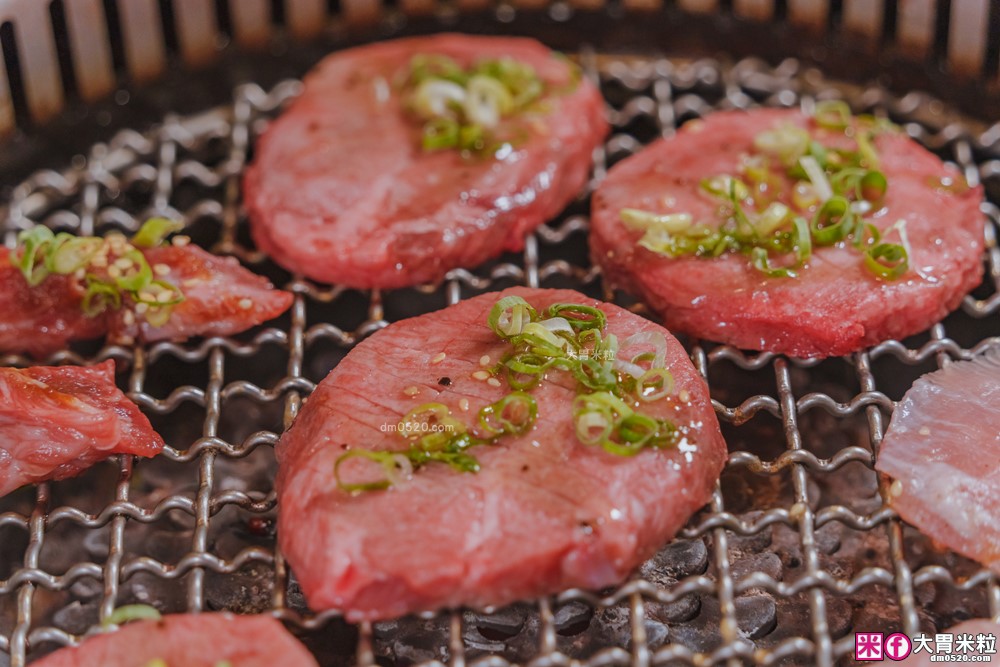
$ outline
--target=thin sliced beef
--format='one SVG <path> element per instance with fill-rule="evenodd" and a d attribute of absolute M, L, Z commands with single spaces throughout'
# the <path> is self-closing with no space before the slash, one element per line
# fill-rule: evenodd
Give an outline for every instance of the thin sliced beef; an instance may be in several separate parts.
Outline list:
<path fill-rule="evenodd" d="M 288 309 L 293 299 L 291 293 L 275 289 L 267 279 L 243 268 L 235 258 L 217 256 L 189 245 L 184 247 L 168 246 L 145 250 L 144 254 L 152 267 L 161 264 L 169 267 L 169 272 L 161 277 L 184 290 L 185 300 L 174 307 L 167 322 L 161 326 L 153 326 L 148 321 L 124 322 L 122 315 L 126 310 L 120 311 L 111 318 L 110 339 L 115 340 L 133 338 L 146 342 L 166 340 L 182 340 L 195 336 L 225 336 L 238 333 L 276 317 Z"/>
<path fill-rule="evenodd" d="M 746 256 L 734 252 L 710 259 L 689 256 L 670 258 L 635 244 L 643 234 L 626 228 L 619 216 L 623 207 L 667 213 L 688 211 L 697 220 L 714 217 L 718 203 L 698 189 L 701 179 L 738 172 L 740 158 L 752 151 L 754 136 L 787 123 L 807 128 L 812 119 L 795 110 L 757 110 L 750 112 L 721 112 L 682 127 L 676 137 L 656 142 L 638 154 L 614 166 L 594 196 L 591 252 L 613 283 L 642 297 L 672 329 L 747 349 L 766 350 L 804 357 L 821 357 L 846 354 L 887 339 L 904 337 L 923 331 L 959 305 L 963 296 L 980 282 L 982 275 L 983 217 L 979 209 L 982 198 L 981 186 L 957 194 L 932 185 L 943 177 L 961 179 L 960 175 L 902 133 L 882 134 L 875 142 L 889 186 L 883 208 L 870 220 L 883 231 L 903 219 L 913 252 L 909 272 L 897 281 L 881 281 L 865 268 L 858 251 L 846 245 L 814 248 L 812 258 L 796 278 L 768 278 L 751 266 Z"/>
<path fill-rule="evenodd" d="M 123 308 L 91 317 L 85 316 L 82 306 L 85 291 L 84 282 L 70 275 L 50 275 L 37 286 L 30 287 L 19 270 L 6 261 L 0 262 L 0 352 L 28 354 L 37 359 L 64 348 L 72 341 L 93 339 L 108 333 L 110 341 L 128 344 L 134 341 L 149 342 L 164 340 L 181 341 L 194 336 L 229 335 L 239 333 L 280 315 L 290 307 L 293 298 L 290 293 L 274 289 L 268 280 L 245 269 L 233 258 L 218 257 L 196 246 L 186 245 L 146 249 L 142 252 L 151 266 L 165 266 L 168 272 L 156 274 L 157 279 L 170 281 L 184 292 L 186 300 L 174 306 L 167 323 L 156 327 L 136 315 L 134 303 L 126 296 Z"/>
<path fill-rule="evenodd" d="M 475 266 L 505 251 L 521 250 L 527 233 L 561 211 L 587 182 L 593 151 L 607 132 L 600 93 L 586 79 L 572 87 L 572 66 L 532 39 L 438 35 L 379 43 L 338 52 L 321 62 L 305 79 L 304 92 L 256 143 L 254 160 L 244 179 L 244 195 L 256 244 L 282 266 L 316 280 L 362 288 L 392 288 L 439 280 L 452 268 Z M 420 136 L 422 126 L 407 113 L 398 84 L 414 55 L 445 55 L 465 67 L 483 59 L 510 57 L 534 67 L 550 88 L 525 127 L 518 126 L 516 148 L 503 157 L 463 157 L 458 150 L 422 151 Z"/>
<path fill-rule="evenodd" d="M 276 620 L 265 615 L 241 616 L 228 613 L 171 614 L 159 620 L 139 621 L 127 624 L 115 631 L 89 637 L 80 646 L 62 649 L 34 663 L 34 667 L 146 667 L 159 664 L 168 667 L 218 667 L 222 665 L 243 667 L 317 667 L 316 659 Z"/>
<path fill-rule="evenodd" d="M 876 468 L 893 478 L 891 504 L 901 517 L 938 542 L 1000 573 L 1000 399 L 1000 354 L 991 352 L 974 360 L 953 362 L 943 369 L 924 376 L 916 381 L 896 409 L 881 446 Z"/>
<path fill-rule="evenodd" d="M 115 454 L 130 454 L 147 457 L 157 455 L 165 444 L 137 406 L 128 399 L 115 384 L 114 361 L 109 361 L 90 367 L 62 366 L 58 367 L 0 368 L 0 497 L 26 484 L 49 479 L 61 479 L 73 476 L 95 463 Z"/>
<path fill-rule="evenodd" d="M 437 312 L 393 324 L 357 345 L 319 385 L 278 445 L 279 540 L 312 609 L 341 608 L 350 620 L 381 619 L 441 607 L 503 604 L 576 586 L 597 589 L 619 582 L 677 532 L 691 514 L 707 501 L 725 460 L 726 450 L 706 387 L 679 343 L 659 326 L 614 305 L 599 302 L 572 291 L 515 288 L 473 298 Z M 348 447 L 398 451 L 402 440 L 391 430 L 410 409 L 427 402 L 441 402 L 459 419 L 471 424 L 481 408 L 505 396 L 511 388 L 475 378 L 483 362 L 496 363 L 508 347 L 487 325 L 487 316 L 499 297 L 521 296 L 540 311 L 553 303 L 580 303 L 600 308 L 607 316 L 607 331 L 624 340 L 637 332 L 659 332 L 666 337 L 666 364 L 676 380 L 676 394 L 648 404 L 653 417 L 673 420 L 682 436 L 675 448 L 645 449 L 633 457 L 622 457 L 580 443 L 574 430 L 573 411 L 576 383 L 565 372 L 554 373 L 531 392 L 538 404 L 537 422 L 524 436 L 506 435 L 497 444 L 471 448 L 482 468 L 473 474 L 435 463 L 417 469 L 410 479 L 389 489 L 353 495 L 338 488 L 333 465 Z"/>
<path fill-rule="evenodd" d="M 35 358 L 41 358 L 57 350 L 65 348 L 70 341 L 94 339 L 103 335 L 107 326 L 104 318 L 90 318 L 85 316 L 81 307 L 82 291 L 72 276 L 51 276 L 36 287 L 30 287 L 21 272 L 4 259 L 0 259 L 0 352 L 10 353 L 23 352 Z"/>

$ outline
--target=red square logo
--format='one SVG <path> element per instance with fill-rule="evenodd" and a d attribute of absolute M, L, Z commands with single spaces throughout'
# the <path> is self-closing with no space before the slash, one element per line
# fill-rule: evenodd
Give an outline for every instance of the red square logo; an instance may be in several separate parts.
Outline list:
<path fill-rule="evenodd" d="M 878 661 L 884 659 L 883 650 L 883 633 L 856 633 L 855 638 L 855 659 L 858 661 Z"/>

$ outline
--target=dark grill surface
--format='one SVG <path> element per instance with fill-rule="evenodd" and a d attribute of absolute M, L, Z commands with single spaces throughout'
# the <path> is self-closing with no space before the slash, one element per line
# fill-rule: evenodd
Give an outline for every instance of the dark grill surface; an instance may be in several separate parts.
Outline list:
<path fill-rule="evenodd" d="M 274 545 L 273 444 L 312 388 L 358 340 L 394 320 L 442 307 L 474 294 L 515 284 L 576 288 L 598 297 L 605 294 L 600 275 L 586 260 L 587 196 L 530 239 L 525 251 L 471 271 L 458 270 L 441 286 L 372 294 L 321 286 L 287 275 L 249 248 L 238 183 L 254 137 L 300 86 L 293 80 L 265 90 L 253 85 L 237 88 L 231 105 L 194 116 L 168 116 L 149 134 L 121 131 L 64 170 L 39 172 L 15 187 L 2 212 L 9 245 L 19 229 L 37 222 L 86 234 L 133 229 L 149 214 L 183 216 L 196 243 L 236 256 L 298 295 L 288 316 L 237 338 L 137 348 L 84 346 L 56 354 L 52 363 L 84 363 L 114 357 L 122 384 L 172 446 L 155 460 L 99 465 L 78 479 L 22 490 L 0 502 L 0 665 L 18 665 L 94 631 L 115 606 L 146 601 L 166 612 L 224 609 L 275 614 L 300 633 L 325 664 L 535 665 L 848 664 L 856 631 L 934 631 L 971 616 L 1000 616 L 1000 587 L 987 571 L 934 545 L 898 520 L 882 501 L 888 490 L 871 468 L 890 411 L 914 378 L 954 359 L 967 358 L 997 342 L 1000 266 L 994 235 L 1000 216 L 1000 131 L 979 129 L 928 97 L 835 85 L 791 60 L 773 68 L 753 59 L 732 63 L 605 56 L 585 49 L 575 55 L 604 91 L 615 130 L 596 158 L 592 188 L 612 164 L 683 123 L 717 109 L 766 105 L 811 107 L 815 100 L 844 94 L 856 109 L 887 115 L 929 148 L 960 166 L 971 183 L 986 182 L 992 201 L 985 205 L 986 283 L 943 323 L 910 340 L 886 342 L 862 354 L 816 363 L 685 341 L 697 368 L 707 376 L 732 455 L 711 505 L 624 586 L 594 594 L 577 590 L 487 613 L 462 611 L 363 626 L 347 625 L 334 614 L 312 615 Z M 3 364 L 28 364 L 25 358 L 5 357 Z"/>

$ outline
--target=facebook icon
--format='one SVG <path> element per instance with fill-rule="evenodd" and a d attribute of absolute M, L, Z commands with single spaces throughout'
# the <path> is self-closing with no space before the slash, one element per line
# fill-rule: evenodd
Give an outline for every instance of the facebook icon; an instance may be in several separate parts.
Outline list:
<path fill-rule="evenodd" d="M 911 653 L 912 645 L 910 638 L 906 635 L 902 633 L 893 633 L 886 638 L 884 642 L 884 652 L 887 657 L 895 661 L 901 660 L 907 657 Z"/>

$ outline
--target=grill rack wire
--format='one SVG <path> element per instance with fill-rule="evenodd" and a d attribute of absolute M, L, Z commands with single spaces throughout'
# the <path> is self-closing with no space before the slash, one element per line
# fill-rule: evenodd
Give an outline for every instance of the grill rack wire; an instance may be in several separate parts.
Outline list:
<path fill-rule="evenodd" d="M 710 568 L 663 590 L 638 577 L 604 595 L 574 590 L 535 602 L 539 623 L 537 652 L 527 663 L 534 667 L 687 664 L 833 664 L 850 659 L 854 636 L 832 637 L 825 613 L 830 596 L 849 596 L 866 587 L 882 586 L 893 592 L 900 616 L 892 621 L 910 636 L 920 630 L 915 588 L 930 583 L 979 595 L 989 615 L 1000 620 L 1000 584 L 987 569 L 963 576 L 937 564 L 914 569 L 906 560 L 903 525 L 884 501 L 889 488 L 880 480 L 881 508 L 864 514 L 838 503 L 813 510 L 808 499 L 809 476 L 835 474 L 853 462 L 866 466 L 868 476 L 894 401 L 877 387 L 873 363 L 888 356 L 908 365 L 968 358 L 1000 340 L 989 336 L 965 348 L 937 323 L 921 343 L 891 341 L 835 362 L 850 368 L 860 390 L 846 402 L 819 391 L 796 395 L 792 374 L 810 371 L 817 363 L 688 342 L 692 358 L 702 375 L 727 364 L 750 373 L 773 372 L 773 388 L 728 406 L 712 395 L 721 422 L 737 427 L 764 413 L 780 421 L 786 447 L 770 461 L 751 451 L 733 451 L 727 467 L 763 476 L 790 474 L 794 503 L 753 513 L 728 512 L 720 487 L 706 510 L 692 520 L 681 537 L 710 540 Z M 0 661 L 21 667 L 39 648 L 73 644 L 81 638 L 53 625 L 38 626 L 33 618 L 40 590 L 64 591 L 85 578 L 101 582 L 100 620 L 114 611 L 123 582 L 140 573 L 185 582 L 187 607 L 194 612 L 205 608 L 204 581 L 209 571 L 226 577 L 255 562 L 273 570 L 271 614 L 306 633 L 322 633 L 337 615 L 301 613 L 287 601 L 289 573 L 279 551 L 252 545 L 228 560 L 209 551 L 209 528 L 214 515 L 229 505 L 259 516 L 274 510 L 274 492 L 217 490 L 217 461 L 244 457 L 273 445 L 279 434 L 263 429 L 236 443 L 219 437 L 219 424 L 226 400 L 241 396 L 257 402 L 283 401 L 286 427 L 314 385 L 302 371 L 310 347 L 323 340 L 345 349 L 385 325 L 384 295 L 369 293 L 365 320 L 351 331 L 327 322 L 309 324 L 309 308 L 343 302 L 348 290 L 316 285 L 294 276 L 285 286 L 296 294 L 286 329 L 268 325 L 241 339 L 213 338 L 185 345 L 161 343 L 148 347 L 106 346 L 89 356 L 65 349 L 47 362 L 82 364 L 111 358 L 128 367 L 127 392 L 148 414 L 170 416 L 186 401 L 205 408 L 201 435 L 184 450 L 168 446 L 161 457 L 171 464 L 197 466 L 196 494 L 174 493 L 147 507 L 132 500 L 133 459 L 120 456 L 117 482 L 107 504 L 95 512 L 71 506 L 50 507 L 53 484 L 37 485 L 33 510 L 0 512 L 0 542 L 5 530 L 27 533 L 23 564 L 0 582 L 0 598 L 9 597 L 15 610 L 11 631 L 0 635 Z M 3 208 L 5 240 L 11 246 L 18 230 L 39 222 L 88 234 L 116 229 L 131 231 L 149 214 L 211 220 L 220 229 L 215 251 L 233 255 L 260 270 L 267 259 L 241 243 L 239 179 L 255 133 L 301 89 L 298 81 L 285 81 L 267 91 L 251 83 L 236 89 L 232 105 L 189 117 L 167 116 L 161 125 L 145 134 L 125 129 L 92 149 L 87 159 L 63 171 L 40 171 L 17 186 Z M 576 56 L 594 82 L 626 92 L 625 102 L 608 106 L 614 131 L 596 155 L 588 196 L 610 163 L 642 147 L 630 129 L 637 122 L 651 122 L 657 135 L 670 136 L 678 123 L 717 109 L 765 105 L 810 107 L 815 100 L 844 92 L 793 59 L 772 67 L 751 58 L 735 63 L 604 56 L 585 48 Z M 558 256 L 565 244 L 584 235 L 589 222 L 584 214 L 570 214 L 538 230 L 519 257 L 507 258 L 477 271 L 455 270 L 443 284 L 420 289 L 454 304 L 465 292 L 486 290 L 506 281 L 538 286 L 560 281 L 600 290 L 599 270 Z M 853 107 L 888 114 L 916 139 L 956 163 L 971 183 L 1000 180 L 1000 124 L 974 134 L 965 124 L 910 122 L 940 104 L 920 93 L 897 98 L 877 87 L 846 92 Z M 650 649 L 644 623 L 648 603 L 673 603 L 693 593 L 718 599 L 720 643 L 706 653 L 676 642 Z M 628 646 L 608 646 L 585 658 L 572 658 L 559 651 L 553 610 L 574 599 L 599 609 L 625 603 L 631 613 Z M 756 589 L 780 597 L 806 595 L 812 631 L 761 649 L 740 634 L 735 609 L 736 596 Z M 784 524 L 798 533 L 803 559 L 803 574 L 789 583 L 755 571 L 736 580 L 727 542 Z M 857 531 L 885 531 L 890 565 L 866 567 L 847 580 L 821 567 L 814 534 L 833 521 Z M 157 521 L 170 512 L 183 512 L 195 520 L 189 553 L 175 563 L 127 555 L 126 526 Z M 108 527 L 108 556 L 104 563 L 80 561 L 59 575 L 40 567 L 40 555 L 51 527 L 65 521 L 87 530 Z M 799 420 L 815 409 L 839 419 L 857 415 L 867 425 L 867 443 L 845 446 L 826 459 L 805 446 Z M 1000 309 L 1000 253 L 995 240 L 1000 208 L 989 201 L 984 204 L 987 293 L 963 301 L 964 315 L 986 322 Z M 288 351 L 285 377 L 270 387 L 225 378 L 226 356 L 251 365 L 269 345 Z M 209 381 L 203 386 L 181 384 L 160 399 L 146 391 L 148 369 L 165 358 L 176 364 L 207 363 Z M 450 634 L 444 651 L 428 665 L 505 667 L 511 663 L 497 654 L 466 658 L 461 611 L 443 613 Z M 152 190 L 151 205 L 143 211 L 108 204 L 103 194 L 129 180 L 146 182 Z M 171 204 L 175 186 L 186 180 L 213 189 L 216 193 L 179 212 Z M 372 625 L 360 624 L 352 663 L 364 666 L 376 664 Z M 212 140 L 226 146 L 226 157 L 209 168 L 196 155 Z M 3 365 L 29 365 L 23 356 L 5 356 Z M 538 257 L 554 252 L 558 257 L 542 262 Z"/>

